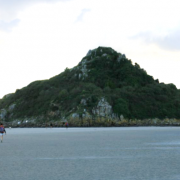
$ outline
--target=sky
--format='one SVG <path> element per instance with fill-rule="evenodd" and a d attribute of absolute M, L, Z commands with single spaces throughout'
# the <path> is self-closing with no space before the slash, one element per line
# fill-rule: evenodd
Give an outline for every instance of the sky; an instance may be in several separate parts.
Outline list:
<path fill-rule="evenodd" d="M 9 93 L 13 93 L 18 89 L 22 88 L 34 81 L 48 79 L 63 72 L 67 67 L 71 68 L 77 65 L 90 49 L 94 49 L 100 46 L 110 47 L 123 54 L 134 63 L 138 63 L 150 75 L 162 82 L 167 84 L 172 82 L 180 90 L 179 70 L 180 66 L 180 0 L 99 0 L 4 0 L 0 0 L 0 98 Z"/>

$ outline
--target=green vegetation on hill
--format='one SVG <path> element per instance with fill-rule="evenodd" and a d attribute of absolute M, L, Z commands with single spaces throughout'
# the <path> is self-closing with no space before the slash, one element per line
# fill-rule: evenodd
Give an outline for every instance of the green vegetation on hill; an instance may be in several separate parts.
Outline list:
<path fill-rule="evenodd" d="M 103 97 L 112 108 L 112 113 L 106 114 L 109 117 L 120 117 L 122 114 L 125 118 L 132 119 L 159 118 L 162 119 L 167 117 L 170 118 L 180 118 L 180 90 L 177 89 L 175 85 L 159 83 L 158 80 L 154 80 L 152 76 L 148 75 L 145 70 L 140 68 L 138 64 L 133 65 L 132 62 L 123 55 L 115 51 L 111 48 L 99 47 L 91 51 L 85 56 L 77 66 L 71 69 L 66 68 L 66 70 L 60 74 L 47 80 L 33 82 L 26 87 L 18 90 L 13 94 L 7 96 L 0 100 L 0 108 L 5 110 L 7 114 L 0 116 L 7 121 L 9 121 L 20 118 L 41 117 L 48 119 L 58 118 L 61 119 L 66 118 L 74 114 L 78 115 L 80 118 L 88 115 L 94 118 L 100 115 L 92 110 L 97 109 L 98 104 Z M 13 104 L 15 108 L 11 108 Z"/>

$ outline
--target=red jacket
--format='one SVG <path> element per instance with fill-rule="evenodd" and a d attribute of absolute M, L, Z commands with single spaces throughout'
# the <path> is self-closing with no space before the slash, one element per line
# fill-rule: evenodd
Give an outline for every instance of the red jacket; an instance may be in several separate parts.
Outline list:
<path fill-rule="evenodd" d="M 5 132 L 6 133 L 5 129 L 3 125 L 0 125 L 0 133 L 4 134 L 3 133 Z"/>

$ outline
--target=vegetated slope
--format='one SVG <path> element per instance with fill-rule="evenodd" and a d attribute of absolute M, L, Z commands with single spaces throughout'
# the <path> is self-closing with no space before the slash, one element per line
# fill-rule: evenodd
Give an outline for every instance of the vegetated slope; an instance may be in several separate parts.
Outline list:
<path fill-rule="evenodd" d="M 180 90 L 177 89 L 175 85 L 160 83 L 151 76 L 147 74 L 145 70 L 141 69 L 136 62 L 134 66 L 132 62 L 120 53 L 118 53 L 111 48 L 99 47 L 98 48 L 88 52 L 88 53 L 77 66 L 71 69 L 66 68 L 66 70 L 60 74 L 48 80 L 36 81 L 8 96 L 8 95 L 0 100 L 0 108 L 6 111 L 4 118 L 9 121 L 18 118 L 41 116 L 49 118 L 61 118 L 70 116 L 74 113 L 79 115 L 80 117 L 87 113 L 91 115 L 96 116 L 93 110 L 96 108 L 99 102 L 103 97 L 112 107 L 112 113 L 108 116 L 118 116 L 122 115 L 127 118 L 137 118 L 141 119 L 148 118 L 163 118 L 167 117 L 172 118 L 180 118 Z"/>

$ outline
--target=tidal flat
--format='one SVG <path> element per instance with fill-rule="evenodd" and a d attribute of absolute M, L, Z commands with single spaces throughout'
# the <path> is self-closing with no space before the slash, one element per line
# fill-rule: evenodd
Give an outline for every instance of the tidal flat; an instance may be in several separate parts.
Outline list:
<path fill-rule="evenodd" d="M 0 171 L 1 177 L 5 180 L 50 180 L 108 180 L 180 180 L 180 173 L 179 169 L 180 165 L 180 127 L 120 127 L 114 128 L 109 128 L 25 128 L 6 128 L 7 134 L 4 136 L 3 143 L 0 143 L 0 158 L 1 164 Z"/>

